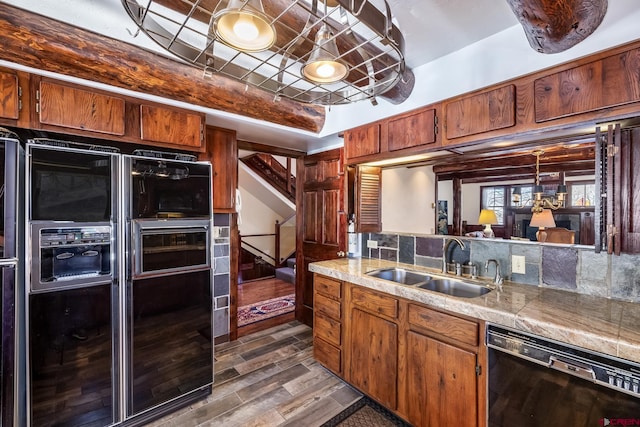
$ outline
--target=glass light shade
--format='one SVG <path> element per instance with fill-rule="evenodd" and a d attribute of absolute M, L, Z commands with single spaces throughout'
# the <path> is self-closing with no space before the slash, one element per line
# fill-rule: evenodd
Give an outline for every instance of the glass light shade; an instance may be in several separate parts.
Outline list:
<path fill-rule="evenodd" d="M 213 18 L 213 28 L 215 33 L 218 38 L 228 45 L 238 50 L 249 52 L 257 52 L 269 49 L 276 42 L 276 32 L 270 18 L 264 13 L 264 9 L 260 0 L 250 0 L 247 2 L 240 0 L 230 0 L 228 6 L 215 14 Z"/>
<path fill-rule="evenodd" d="M 301 69 L 302 75 L 307 79 L 317 83 L 333 83 L 344 79 L 347 75 L 349 70 L 346 64 L 342 61 L 336 58 L 340 56 L 335 40 L 327 25 L 325 23 L 317 33 L 315 39 L 314 49 L 308 61 Z"/>
<path fill-rule="evenodd" d="M 537 227 L 542 229 L 544 228 L 555 227 L 556 225 L 554 218 L 550 209 L 544 209 L 540 212 L 533 213 L 532 218 L 530 224 L 531 227 Z"/>

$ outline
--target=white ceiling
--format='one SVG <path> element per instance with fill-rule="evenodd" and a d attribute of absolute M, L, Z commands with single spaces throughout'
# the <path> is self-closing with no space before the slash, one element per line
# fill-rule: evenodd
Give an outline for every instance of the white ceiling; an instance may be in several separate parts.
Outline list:
<path fill-rule="evenodd" d="M 399 105 L 392 105 L 383 100 L 375 107 L 367 101 L 328 109 L 325 126 L 319 134 L 304 132 L 210 109 L 196 108 L 207 112 L 207 123 L 237 130 L 239 139 L 313 152 L 342 145 L 336 134 L 346 129 L 518 76 L 633 40 L 640 39 L 640 5 L 637 0 L 613 0 L 609 2 L 609 9 L 601 26 L 585 41 L 563 53 L 552 55 L 539 54 L 530 48 L 523 31 L 505 0 L 387 0 L 394 15 L 394 22 L 403 33 L 406 41 L 406 62 L 416 75 L 416 85 L 410 99 Z M 119 0 L 58 0 L 54 1 L 32 0 L 3 0 L 7 3 L 152 50 L 162 50 L 142 34 L 135 36 L 136 27 L 127 14 Z M 383 0 L 372 0 L 374 5 L 381 5 Z"/>

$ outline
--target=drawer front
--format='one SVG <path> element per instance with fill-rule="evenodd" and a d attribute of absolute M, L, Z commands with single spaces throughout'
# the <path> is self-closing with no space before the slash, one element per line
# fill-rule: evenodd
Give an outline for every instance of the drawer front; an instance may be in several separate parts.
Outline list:
<path fill-rule="evenodd" d="M 333 279 L 325 277 L 326 276 L 315 275 L 314 282 L 314 289 L 318 292 L 330 297 L 337 299 L 341 299 L 342 295 L 342 283 L 338 280 Z"/>
<path fill-rule="evenodd" d="M 397 299 L 356 286 L 354 286 L 351 293 L 353 306 L 361 308 L 376 315 L 380 315 L 395 319 L 398 317 L 398 307 L 399 303 Z"/>
<path fill-rule="evenodd" d="M 334 372 L 339 374 L 342 372 L 341 367 L 341 350 L 321 339 L 317 338 L 314 341 L 314 358 L 321 364 Z"/>
<path fill-rule="evenodd" d="M 416 305 L 410 303 L 408 311 L 409 321 L 410 325 L 416 326 L 436 333 L 469 345 L 475 346 L 479 346 L 479 325 L 475 322 L 463 319 Z"/>
<path fill-rule="evenodd" d="M 332 344 L 339 346 L 341 345 L 341 324 L 340 322 L 329 317 L 325 316 L 320 313 L 315 313 L 314 318 L 314 332 L 315 336 L 319 337 Z"/>
<path fill-rule="evenodd" d="M 341 302 L 336 300 L 331 299 L 323 295 L 316 292 L 314 299 L 314 309 L 316 313 L 321 313 L 336 320 L 341 320 Z"/>

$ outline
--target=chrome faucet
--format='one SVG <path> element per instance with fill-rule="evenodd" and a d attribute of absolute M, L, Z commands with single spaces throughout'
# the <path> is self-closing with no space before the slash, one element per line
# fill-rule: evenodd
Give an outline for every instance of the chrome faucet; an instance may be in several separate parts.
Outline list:
<path fill-rule="evenodd" d="M 494 283 L 500 290 L 503 283 L 504 278 L 501 276 L 500 269 L 500 265 L 498 261 L 494 259 L 488 259 L 485 264 L 485 272 L 488 272 L 489 266 L 492 262 L 493 264 L 494 262 L 496 271 L 495 272 Z"/>
<path fill-rule="evenodd" d="M 447 262 L 448 264 L 447 256 L 450 245 L 454 242 L 458 244 L 463 251 L 465 249 L 465 245 L 460 239 L 453 237 L 455 238 L 450 238 L 446 240 L 444 247 L 442 258 L 442 273 L 447 273 Z"/>

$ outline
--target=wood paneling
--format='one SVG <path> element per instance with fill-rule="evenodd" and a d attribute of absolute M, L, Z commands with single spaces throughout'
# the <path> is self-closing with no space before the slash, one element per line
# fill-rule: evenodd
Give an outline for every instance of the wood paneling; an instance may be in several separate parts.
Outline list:
<path fill-rule="evenodd" d="M 19 118 L 19 89 L 18 78 L 16 74 L 5 72 L 0 72 L 0 118 L 17 119 Z"/>
<path fill-rule="evenodd" d="M 620 152 L 615 155 L 619 157 L 621 167 L 620 174 L 619 209 L 620 225 L 621 229 L 619 233 L 620 239 L 620 250 L 625 253 L 640 253 L 640 203 L 640 175 L 638 172 L 640 169 L 640 128 L 636 128 L 631 130 L 623 132 L 620 148 Z"/>
<path fill-rule="evenodd" d="M 515 126 L 515 85 L 506 85 L 492 90 L 458 99 L 444 104 L 446 137 L 452 139 Z"/>
<path fill-rule="evenodd" d="M 622 105 L 640 100 L 640 49 L 636 48 L 613 56 L 608 57 L 540 78 L 535 81 L 535 116 L 536 122 L 541 122 Z"/>
<path fill-rule="evenodd" d="M 187 147 L 196 148 L 201 148 L 203 140 L 204 118 L 202 114 L 188 112 L 167 107 L 144 105 L 140 105 L 141 131 L 141 137 L 143 140 L 174 144 Z"/>
<path fill-rule="evenodd" d="M 39 122 L 44 124 L 121 136 L 125 134 L 125 100 L 120 97 L 116 97 L 46 81 L 41 81 L 39 88 Z"/>
<path fill-rule="evenodd" d="M 388 147 L 389 151 L 394 151 L 424 145 L 436 143 L 435 124 L 435 109 L 426 109 L 409 115 L 390 120 L 388 123 Z"/>

